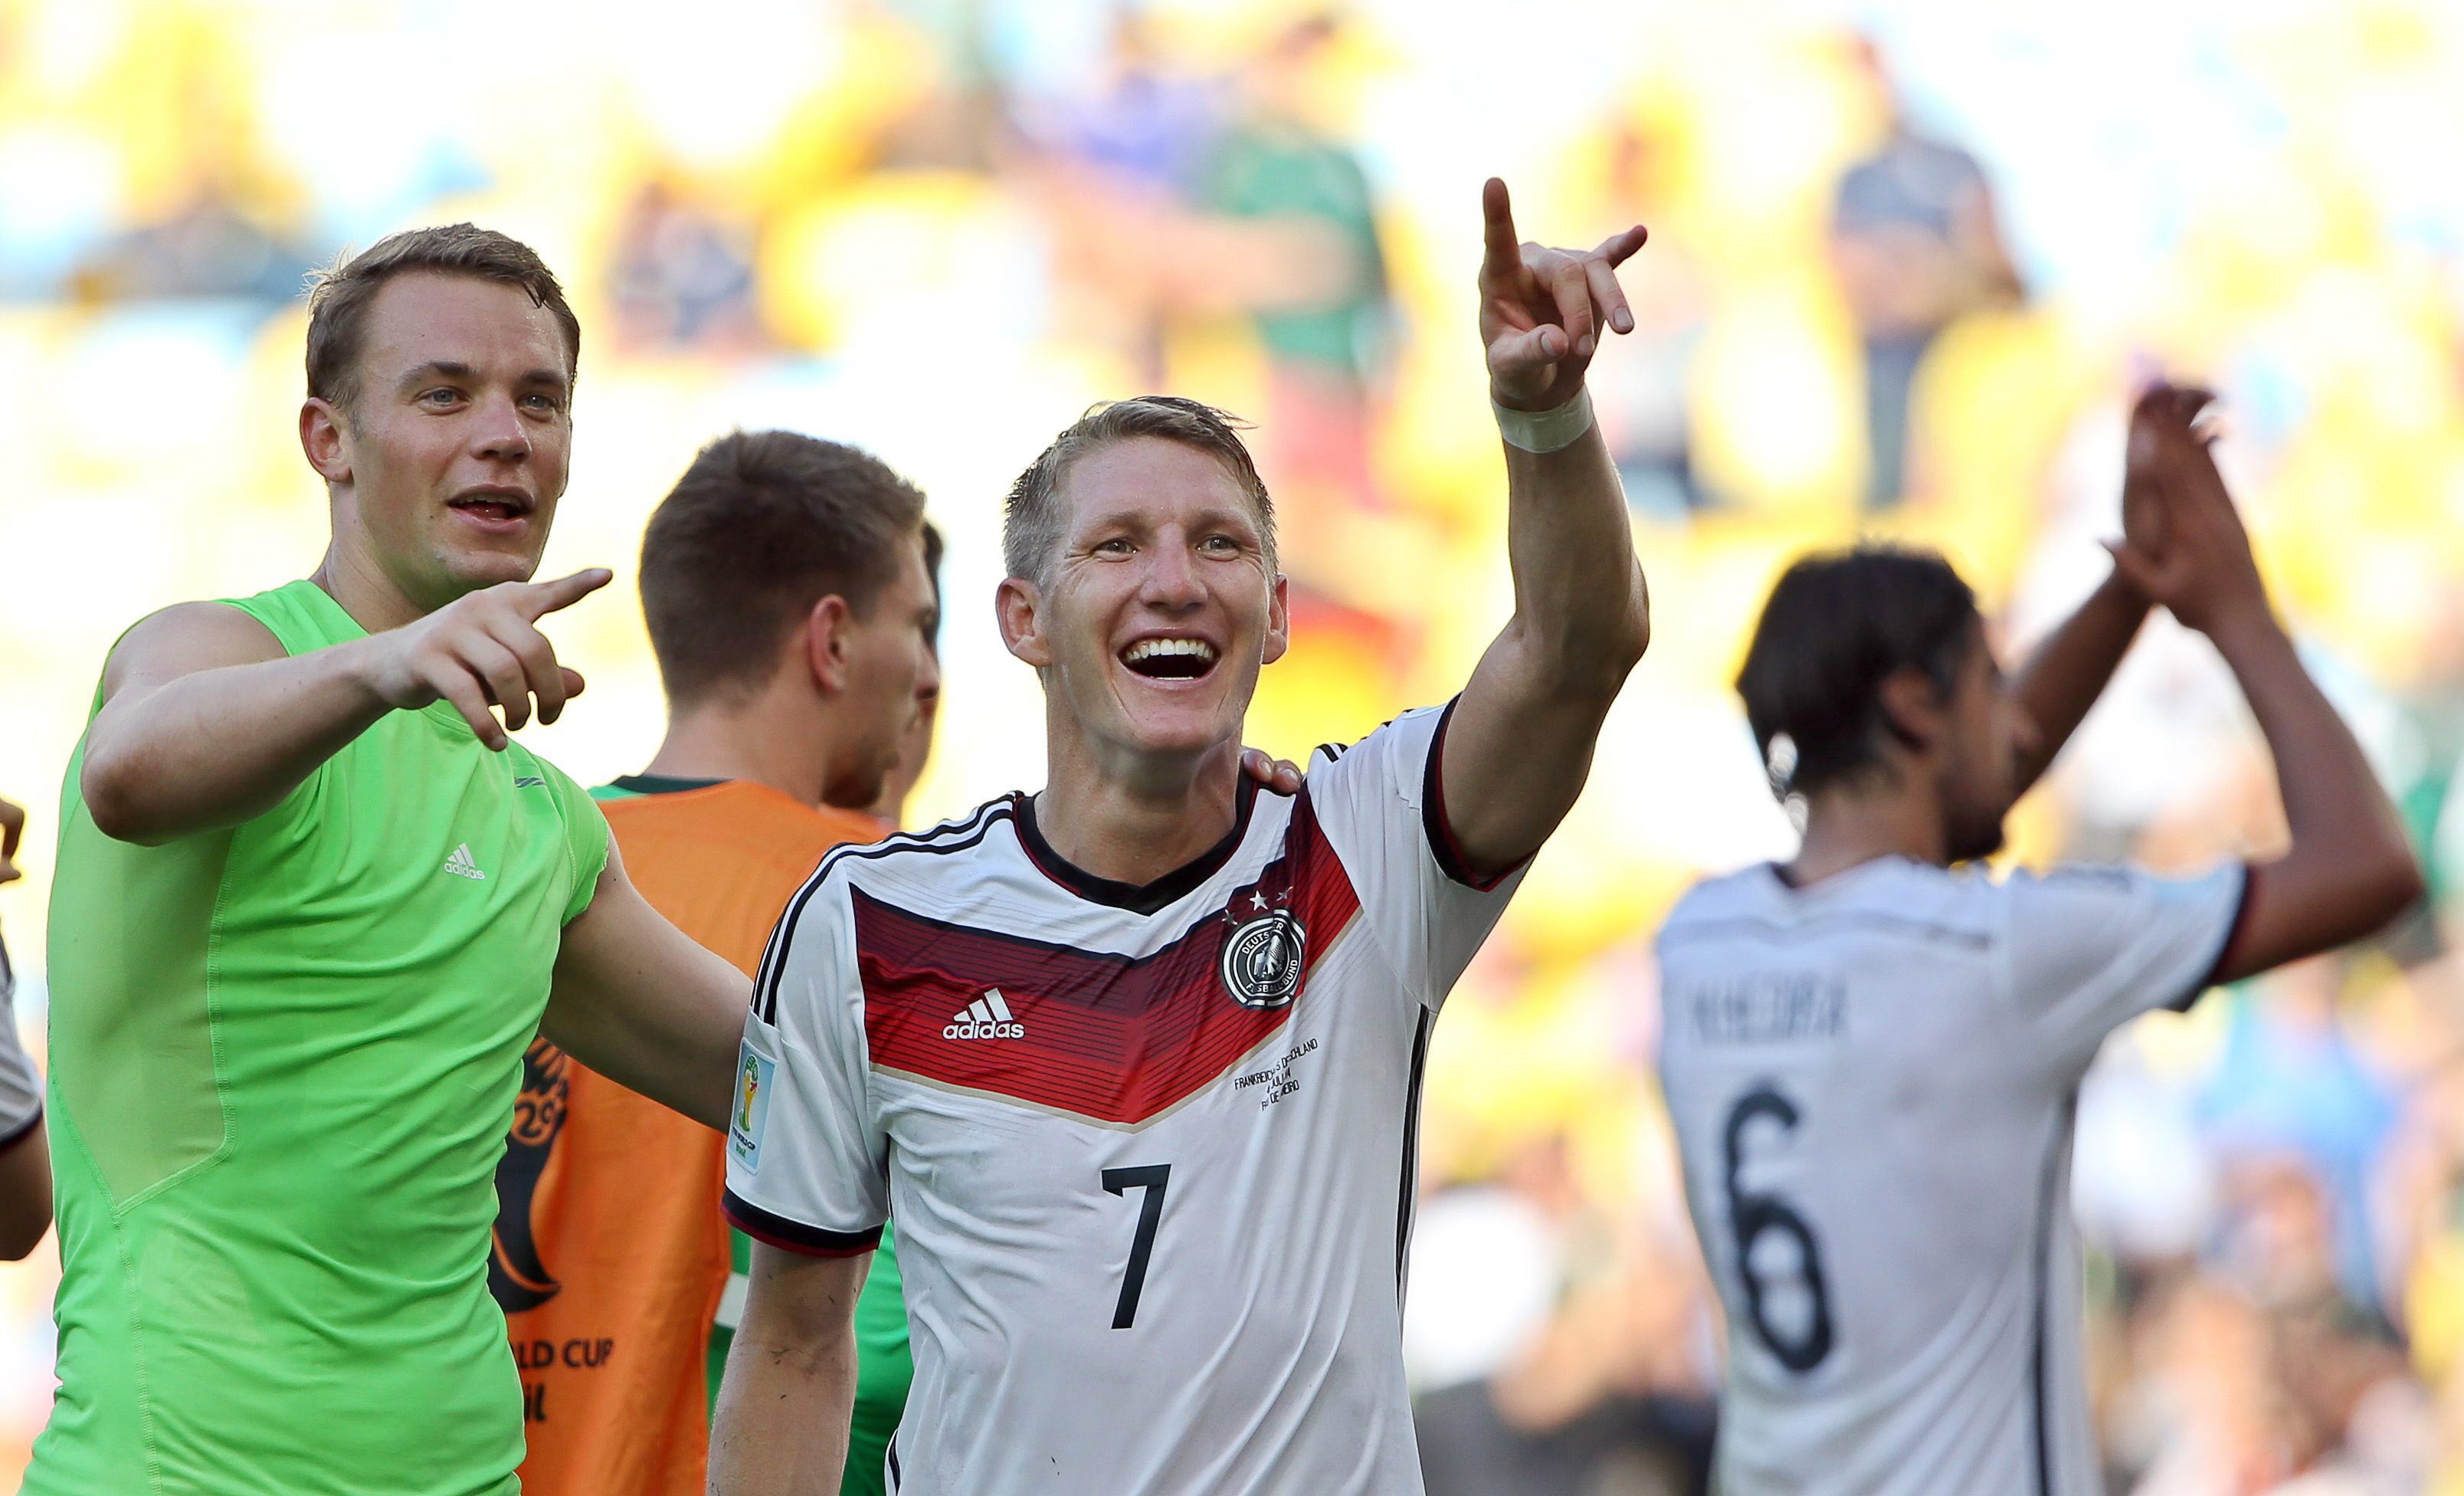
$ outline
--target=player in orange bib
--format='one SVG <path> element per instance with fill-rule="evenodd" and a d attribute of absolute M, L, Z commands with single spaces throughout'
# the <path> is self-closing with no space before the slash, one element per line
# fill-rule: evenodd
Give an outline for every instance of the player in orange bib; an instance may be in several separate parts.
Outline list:
<path fill-rule="evenodd" d="M 873 840 L 888 828 L 859 808 L 874 802 L 939 685 L 933 645 L 938 614 L 920 493 L 865 452 L 791 432 L 735 433 L 706 447 L 654 515 L 645 538 L 639 585 L 670 707 L 669 734 L 647 770 L 594 791 L 646 899 L 750 977 L 781 907 L 829 847 Z M 503 1165 L 490 1271 L 521 1372 L 529 1437 L 522 1488 L 539 1496 L 698 1496 L 706 1480 L 709 1349 L 731 1276 L 730 1234 L 718 1209 L 724 1138 L 580 1066 L 541 1039 L 525 1054 L 523 1089 Z"/>

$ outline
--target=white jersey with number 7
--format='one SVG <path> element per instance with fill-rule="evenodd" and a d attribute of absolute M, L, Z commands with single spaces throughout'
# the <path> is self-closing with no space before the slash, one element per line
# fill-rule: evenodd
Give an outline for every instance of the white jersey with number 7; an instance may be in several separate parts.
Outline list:
<path fill-rule="evenodd" d="M 2118 868 L 1991 878 L 1886 857 L 1796 891 L 1767 865 L 1702 884 L 1680 902 L 1661 933 L 1663 1085 L 1680 1146 L 1691 1216 L 1728 1317 L 1716 1486 L 1728 1496 L 1820 1491 L 1844 1496 L 2092 1496 L 2101 1489 L 2080 1364 L 2078 1247 L 2068 1210 L 2073 1106 L 2080 1078 L 2109 1031 L 2143 1011 L 2186 1001 L 2205 988 L 2241 907 L 2247 876 L 2238 865 L 2180 881 Z"/>
<path fill-rule="evenodd" d="M 1505 907 L 1513 878 L 1475 887 L 1451 849 L 1434 771 L 1446 715 L 1409 713 L 1346 751 L 1320 749 L 1302 793 L 1283 800 L 1243 782 L 1235 829 L 1206 857 L 1144 888 L 1097 880 L 1063 863 L 1037 829 L 1032 801 L 1015 795 L 933 831 L 831 853 L 784 915 L 758 979 L 731 1134 L 726 1208 L 757 1239 L 805 1253 L 863 1251 L 896 1215 L 916 1378 L 884 1473 L 899 1496 L 1134 1491 L 1146 1496 L 1415 1496 L 1421 1487 L 1400 1353 L 1401 1291 L 1416 1172 L 1414 1138 L 1422 1059 L 1435 1011 Z"/>

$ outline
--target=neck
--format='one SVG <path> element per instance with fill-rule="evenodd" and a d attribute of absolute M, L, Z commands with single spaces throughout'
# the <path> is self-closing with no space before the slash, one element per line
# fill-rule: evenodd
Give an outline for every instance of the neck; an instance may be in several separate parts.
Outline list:
<path fill-rule="evenodd" d="M 1881 857 L 1897 855 L 1939 867 L 1948 865 L 1947 830 L 1939 807 L 1926 797 L 1912 792 L 1903 774 L 1896 783 L 1834 788 L 1810 797 L 1806 827 L 1799 853 L 1785 869 L 1791 882 L 1801 888 Z"/>
<path fill-rule="evenodd" d="M 372 634 L 407 626 L 435 610 L 410 598 L 368 553 L 356 532 L 338 524 L 326 553 L 310 579 L 337 602 L 363 628 Z M 338 499 L 335 506 L 339 521 L 347 499 Z"/>
<path fill-rule="evenodd" d="M 777 693 L 768 692 L 748 700 L 713 702 L 671 711 L 667 737 L 644 772 L 680 779 L 739 780 L 764 784 L 804 804 L 823 805 L 829 766 L 836 759 L 835 739 L 826 712 L 798 710 L 771 699 Z"/>
<path fill-rule="evenodd" d="M 1056 740 L 1047 783 L 1036 800 L 1038 828 L 1056 852 L 1081 870 L 1101 878 L 1135 885 L 1150 884 L 1199 858 L 1230 832 L 1237 819 L 1240 750 L 1237 743 L 1220 745 L 1197 759 L 1106 764 L 1095 754 L 1067 752 Z"/>

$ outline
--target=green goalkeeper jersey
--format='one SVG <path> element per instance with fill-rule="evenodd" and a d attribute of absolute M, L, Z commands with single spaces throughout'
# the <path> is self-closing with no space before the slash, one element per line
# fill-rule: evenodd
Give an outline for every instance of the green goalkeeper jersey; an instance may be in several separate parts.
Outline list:
<path fill-rule="evenodd" d="M 525 1050 L 542 1017 L 562 927 L 586 908 L 608 852 L 605 823 L 582 788 L 518 744 L 491 753 L 449 704 L 388 714 L 321 765 L 275 808 L 239 826 L 146 848 L 104 837 L 81 803 L 81 747 L 67 775 L 50 928 L 50 1113 L 62 1261 L 57 1305 L 59 1390 L 23 1488 L 39 1496 L 115 1492 L 432 1496 L 513 1493 L 523 1446 L 521 1389 L 486 1274 L 495 1184 Z M 262 622 L 293 655 L 363 637 L 363 630 L 321 588 L 306 581 L 231 604 Z"/>

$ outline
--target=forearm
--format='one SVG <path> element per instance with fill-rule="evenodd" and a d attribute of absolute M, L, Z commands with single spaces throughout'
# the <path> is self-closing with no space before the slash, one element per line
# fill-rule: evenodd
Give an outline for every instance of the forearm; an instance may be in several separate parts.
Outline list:
<path fill-rule="evenodd" d="M 363 641 L 292 656 L 197 671 L 146 690 L 119 693 L 98 714 L 88 736 L 79 789 L 98 826 L 117 839 L 149 845 L 240 824 L 271 809 L 321 764 L 390 710 L 372 689 L 362 668 Z"/>
<path fill-rule="evenodd" d="M 1508 488 L 1508 549 L 1516 609 L 1507 630 L 1531 683 L 1551 694 L 1613 699 L 1649 642 L 1648 596 L 1619 480 L 1596 424 L 1568 446 L 1553 452 L 1534 453 L 1506 443 Z"/>
<path fill-rule="evenodd" d="M 709 1490 L 712 1496 L 833 1496 L 839 1489 L 846 1461 L 858 1359 L 851 1331 L 819 1347 L 797 1347 L 746 1324 L 734 1338 L 717 1401 L 711 1438 Z"/>
<path fill-rule="evenodd" d="M 2256 720 L 2277 771 L 2287 826 L 2296 845 L 2353 833 L 2400 844 L 2404 838 L 2397 816 L 2353 735 L 2300 663 L 2294 642 L 2273 616 L 2255 613 L 2216 630 L 2212 640 L 2232 671 Z"/>
<path fill-rule="evenodd" d="M 2281 857 L 2252 869 L 2233 933 L 2217 960 L 2213 979 L 2227 983 L 2362 937 L 2382 927 L 2421 894 L 2422 877 L 2395 812 L 2353 736 L 2302 667 L 2291 640 L 2260 601 L 2205 628 L 2235 674 L 2273 758 L 2292 845 Z"/>
<path fill-rule="evenodd" d="M 2013 684 L 2014 695 L 2036 733 L 2029 751 L 2018 760 L 2013 794 L 2023 794 L 2046 771 L 2101 695 L 2133 642 L 2151 606 L 2146 597 L 2115 570 L 2035 650 Z"/>

